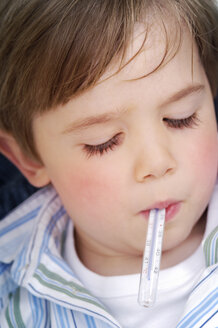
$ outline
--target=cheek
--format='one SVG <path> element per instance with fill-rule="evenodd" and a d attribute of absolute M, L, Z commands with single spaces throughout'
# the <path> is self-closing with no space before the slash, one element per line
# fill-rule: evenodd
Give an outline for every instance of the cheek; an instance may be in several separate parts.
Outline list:
<path fill-rule="evenodd" d="M 109 168 L 92 168 L 90 165 L 88 168 L 84 167 L 79 167 L 73 169 L 74 174 L 71 170 L 66 173 L 64 181 L 63 181 L 62 177 L 55 186 L 59 193 L 66 208 L 71 215 L 77 215 L 83 213 L 90 216 L 99 216 L 101 212 L 110 211 L 114 206 L 115 202 L 119 201 L 118 198 L 121 197 L 122 191 L 119 181 L 116 177 L 116 173 Z"/>
<path fill-rule="evenodd" d="M 190 181 L 193 181 L 196 187 L 200 189 L 204 189 L 204 192 L 208 191 L 209 194 L 213 188 L 217 176 L 218 160 L 218 148 L 217 135 L 213 133 L 214 134 L 204 134 L 202 137 L 195 139 L 189 149 L 188 158 L 189 158 L 188 167 L 190 175 Z"/>
<path fill-rule="evenodd" d="M 86 202 L 90 202 L 94 203 L 98 202 L 99 199 L 110 196 L 110 199 L 113 195 L 113 180 L 111 180 L 109 176 L 105 176 L 100 173 L 91 174 L 90 171 L 86 172 L 82 171 L 84 172 L 79 172 L 71 177 L 73 187 L 72 189 L 72 185 L 68 185 L 68 189 L 71 190 L 76 198 L 80 198 Z"/>
<path fill-rule="evenodd" d="M 207 176 L 214 175 L 214 173 L 217 173 L 218 152 L 218 145 L 217 138 L 214 138 L 211 136 L 209 134 L 207 138 L 202 138 L 198 140 L 198 144 L 195 151 L 193 151 L 193 153 L 192 157 L 190 157 L 195 165 L 195 170 L 196 168 L 197 172 L 207 174 Z"/>

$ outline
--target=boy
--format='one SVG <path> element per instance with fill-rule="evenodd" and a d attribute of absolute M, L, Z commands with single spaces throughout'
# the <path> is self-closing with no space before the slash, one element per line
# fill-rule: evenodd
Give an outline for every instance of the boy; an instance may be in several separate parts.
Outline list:
<path fill-rule="evenodd" d="M 14 1 L 1 3 L 1 85 L 0 104 L 1 118 L 0 149 L 36 187 L 45 187 L 16 209 L 1 222 L 0 239 L 1 283 L 1 311 L 0 318 L 2 327 L 216 327 L 216 261 L 214 249 L 218 191 L 216 185 L 218 154 L 217 129 L 213 101 L 217 89 L 216 36 L 217 9 L 214 1 L 140 1 L 86 0 Z M 151 309 L 142 308 L 136 302 L 149 212 L 152 208 L 167 209 L 157 304 Z M 202 241 L 208 256 L 205 264 Z"/>

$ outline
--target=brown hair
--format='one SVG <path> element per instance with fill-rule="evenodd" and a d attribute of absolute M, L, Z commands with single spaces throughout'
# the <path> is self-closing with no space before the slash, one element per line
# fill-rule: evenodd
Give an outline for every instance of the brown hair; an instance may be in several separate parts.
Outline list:
<path fill-rule="evenodd" d="M 74 96 L 92 86 L 97 82 L 111 62 L 117 58 L 121 59 L 121 68 L 126 49 L 131 39 L 135 22 L 142 21 L 146 25 L 146 17 L 156 15 L 162 20 L 163 26 L 165 28 L 163 13 L 167 11 L 177 22 L 181 30 L 181 20 L 185 21 L 194 37 L 198 47 L 199 53 L 211 86 L 214 96 L 217 89 L 217 24 L 218 18 L 216 1 L 209 0 L 69 0 L 0 0 L 0 128 L 12 134 L 25 152 L 33 157 L 38 158 L 34 143 L 32 129 L 32 121 L 35 115 L 51 109 L 70 100 Z M 166 55 L 160 64 L 164 62 Z"/>

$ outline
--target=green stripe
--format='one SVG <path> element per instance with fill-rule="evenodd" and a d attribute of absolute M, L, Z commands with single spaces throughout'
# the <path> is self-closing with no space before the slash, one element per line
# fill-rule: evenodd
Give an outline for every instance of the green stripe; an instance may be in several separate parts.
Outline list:
<path fill-rule="evenodd" d="M 205 241 L 203 249 L 205 254 L 206 264 L 208 266 L 217 263 L 218 259 L 217 253 L 218 251 L 218 239 L 216 240 L 215 245 L 215 250 L 214 248 L 215 254 L 215 259 L 211 258 L 212 254 L 212 250 L 214 247 L 213 242 L 215 239 L 216 235 L 218 232 L 218 227 L 216 227 L 209 235 Z"/>
<path fill-rule="evenodd" d="M 210 260 L 209 256 L 210 252 L 210 237 L 209 235 L 205 241 L 203 249 L 204 249 L 205 258 L 206 262 L 206 266 L 209 266 Z"/>
<path fill-rule="evenodd" d="M 105 308 L 100 304 L 93 300 L 87 299 L 84 294 L 84 297 L 75 295 L 78 291 L 80 293 L 84 293 L 88 296 L 94 297 L 86 289 L 78 285 L 71 281 L 68 281 L 64 279 L 60 276 L 55 273 L 50 271 L 42 264 L 40 264 L 37 269 L 41 271 L 44 275 L 55 282 L 56 281 L 62 284 L 63 286 L 63 287 L 60 287 L 55 285 L 51 282 L 49 283 L 43 280 L 39 274 L 35 273 L 34 276 L 41 284 L 49 288 L 50 289 L 55 290 L 64 294 L 72 298 L 84 301 L 94 305 L 102 309 L 107 312 Z M 68 291 L 70 290 L 65 289 L 64 286 L 67 286 L 71 287 L 73 290 L 73 292 Z"/>
<path fill-rule="evenodd" d="M 24 322 L 23 322 L 20 310 L 20 288 L 18 288 L 15 293 L 14 296 L 14 302 L 13 300 L 14 306 L 14 313 L 16 322 L 18 327 L 21 328 L 25 328 Z"/>
<path fill-rule="evenodd" d="M 9 328 L 14 328 L 12 325 L 9 314 L 9 309 L 8 306 L 5 312 L 6 318 Z"/>
<path fill-rule="evenodd" d="M 46 276 L 50 279 L 58 282 L 65 286 L 67 286 L 71 287 L 74 291 L 86 294 L 93 297 L 93 296 L 87 289 L 80 285 L 79 285 L 72 281 L 68 281 L 66 280 L 56 273 L 52 271 L 48 270 L 48 268 L 43 264 L 41 262 L 37 268 L 38 269 Z"/>

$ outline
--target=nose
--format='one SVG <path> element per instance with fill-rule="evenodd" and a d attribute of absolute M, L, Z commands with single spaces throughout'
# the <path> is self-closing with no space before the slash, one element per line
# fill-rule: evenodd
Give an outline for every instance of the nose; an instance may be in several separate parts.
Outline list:
<path fill-rule="evenodd" d="M 146 180 L 154 178 L 160 178 L 166 175 L 171 174 L 175 171 L 176 165 L 176 161 L 173 154 L 171 145 L 169 144 L 169 140 L 161 135 L 157 136 L 152 137 L 147 136 L 146 140 L 139 145 L 141 146 L 137 148 L 137 153 L 135 163 L 135 178 L 137 182 L 143 182 Z"/>

